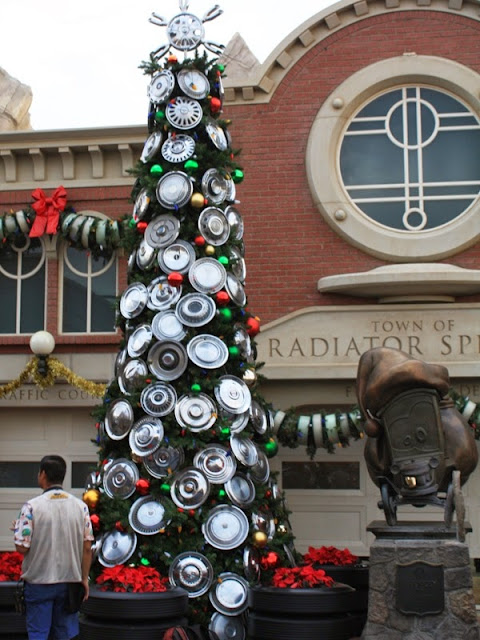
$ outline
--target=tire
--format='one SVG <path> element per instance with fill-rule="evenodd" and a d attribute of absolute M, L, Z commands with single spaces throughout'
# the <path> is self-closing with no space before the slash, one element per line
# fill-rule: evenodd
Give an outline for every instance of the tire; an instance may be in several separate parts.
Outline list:
<path fill-rule="evenodd" d="M 161 621 L 139 622 L 121 622 L 119 625 L 111 621 L 101 621 L 88 618 L 81 613 L 79 617 L 80 632 L 78 638 L 81 640 L 159 640 L 167 629 L 171 627 L 184 626 L 188 626 L 188 620 L 184 617 L 165 619 Z"/>
<path fill-rule="evenodd" d="M 328 576 L 332 577 L 334 581 L 346 584 L 358 590 L 361 589 L 368 589 L 369 585 L 369 570 L 367 566 L 346 566 L 324 565 L 322 566 L 318 565 L 318 568 L 322 568 Z"/>
<path fill-rule="evenodd" d="M 176 587 L 163 592 L 145 593 L 122 593 L 107 591 L 102 591 L 92 588 L 88 599 L 83 603 L 80 611 L 86 616 L 98 620 L 123 620 L 143 622 L 150 620 L 159 620 L 175 618 L 186 615 L 188 604 L 188 593 L 183 589 Z"/>
<path fill-rule="evenodd" d="M 0 611 L 0 639 L 15 638 L 19 640 L 20 637 L 27 638 L 26 623 L 25 616 L 17 615 L 13 609 L 10 611 Z"/>
<path fill-rule="evenodd" d="M 307 618 L 292 616 L 284 618 L 264 616 L 250 611 L 248 618 L 248 637 L 254 640 L 290 640 L 294 638 L 298 640 L 349 640 L 363 627 L 364 616 L 355 615 L 335 616 L 320 618 L 311 617 Z"/>
<path fill-rule="evenodd" d="M 318 617 L 337 613 L 346 613 L 364 610 L 364 597 L 359 599 L 358 594 L 351 586 L 338 584 L 337 586 L 321 588 L 303 589 L 260 588 L 254 587 L 249 589 L 248 598 L 248 605 L 251 612 L 266 614 L 276 614 L 281 621 L 285 615 L 314 615 Z"/>
<path fill-rule="evenodd" d="M 0 582 L 0 608 L 6 608 L 4 607 L 14 608 L 15 604 L 15 594 L 17 586 L 17 582 L 7 581 L 9 582 Z"/>

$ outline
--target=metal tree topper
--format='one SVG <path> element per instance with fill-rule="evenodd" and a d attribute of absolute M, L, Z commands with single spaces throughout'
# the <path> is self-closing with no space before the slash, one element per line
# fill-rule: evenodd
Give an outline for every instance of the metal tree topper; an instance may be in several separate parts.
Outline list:
<path fill-rule="evenodd" d="M 216 55 L 221 55 L 225 46 L 211 41 L 204 41 L 205 31 L 203 24 L 216 18 L 224 12 L 216 5 L 205 14 L 201 20 L 196 16 L 188 12 L 189 2 L 186 0 L 179 0 L 179 4 L 181 13 L 175 16 L 168 22 L 166 19 L 154 12 L 149 19 L 150 22 L 158 26 L 166 26 L 169 43 L 161 46 L 152 53 L 158 59 L 167 53 L 171 47 L 183 51 L 190 51 L 201 45 Z"/>

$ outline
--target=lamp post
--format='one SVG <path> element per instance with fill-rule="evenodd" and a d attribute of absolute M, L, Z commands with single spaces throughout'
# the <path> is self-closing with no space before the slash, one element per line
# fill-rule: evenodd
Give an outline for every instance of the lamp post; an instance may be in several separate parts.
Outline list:
<path fill-rule="evenodd" d="M 47 331 L 42 330 L 33 334 L 30 340 L 30 347 L 32 352 L 37 356 L 38 360 L 37 368 L 40 375 L 44 377 L 47 375 L 48 369 L 47 358 L 53 351 L 55 347 L 55 338 Z"/>

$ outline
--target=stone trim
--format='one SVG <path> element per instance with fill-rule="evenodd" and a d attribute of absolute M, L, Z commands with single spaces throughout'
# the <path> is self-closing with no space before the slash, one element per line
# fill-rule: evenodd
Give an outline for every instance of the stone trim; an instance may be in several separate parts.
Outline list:
<path fill-rule="evenodd" d="M 451 13 L 469 18 L 478 22 L 480 18 L 477 0 L 362 0 L 358 1 L 344 0 L 323 10 L 299 26 L 276 47 L 264 63 L 250 70 L 242 82 L 240 73 L 232 70 L 232 79 L 228 78 L 228 65 L 225 83 L 225 104 L 269 103 L 277 88 L 291 68 L 310 50 L 334 32 L 365 19 L 394 11 L 413 11 L 418 10 Z"/>
<path fill-rule="evenodd" d="M 0 191 L 25 190 L 34 189 L 39 186 L 43 188 L 54 188 L 61 184 L 68 188 L 111 186 L 132 186 L 134 178 L 129 172 L 139 158 L 148 134 L 145 126 L 112 128 L 44 131 L 10 132 L 0 134 Z"/>

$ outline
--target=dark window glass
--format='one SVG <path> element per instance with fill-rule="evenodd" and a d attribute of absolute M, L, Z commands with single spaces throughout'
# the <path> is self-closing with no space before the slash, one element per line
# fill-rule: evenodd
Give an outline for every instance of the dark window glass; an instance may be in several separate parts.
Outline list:
<path fill-rule="evenodd" d="M 90 472 L 96 469 L 96 462 L 72 462 L 72 480 L 71 484 L 72 488 L 85 488 L 86 479 Z"/>
<path fill-rule="evenodd" d="M 282 461 L 282 473 L 283 489 L 299 489 L 358 490 L 360 487 L 360 466 L 358 462 L 298 462 Z"/>
<path fill-rule="evenodd" d="M 37 482 L 39 467 L 39 462 L 7 461 L 9 462 L 0 462 L 0 486 L 3 488 L 25 488 L 38 487 L 38 482 Z"/>

